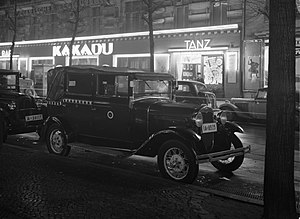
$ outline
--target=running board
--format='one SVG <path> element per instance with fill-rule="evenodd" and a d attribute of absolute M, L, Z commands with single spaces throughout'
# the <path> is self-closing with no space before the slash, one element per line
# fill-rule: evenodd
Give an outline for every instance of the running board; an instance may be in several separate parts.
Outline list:
<path fill-rule="evenodd" d="M 196 160 L 198 164 L 201 163 L 211 162 L 220 160 L 229 158 L 230 157 L 243 155 L 246 153 L 250 153 L 251 147 L 250 145 L 245 147 L 232 150 L 229 150 L 212 153 L 199 155 L 196 156 Z"/>
<path fill-rule="evenodd" d="M 133 155 L 136 152 L 134 151 L 127 150 L 121 149 L 115 149 L 117 148 L 112 149 L 107 147 L 101 146 L 97 146 L 83 143 L 77 142 L 71 142 L 73 143 L 68 143 L 68 146 L 76 148 L 79 148 L 88 151 L 99 153 L 101 154 L 119 158 L 126 158 Z"/>

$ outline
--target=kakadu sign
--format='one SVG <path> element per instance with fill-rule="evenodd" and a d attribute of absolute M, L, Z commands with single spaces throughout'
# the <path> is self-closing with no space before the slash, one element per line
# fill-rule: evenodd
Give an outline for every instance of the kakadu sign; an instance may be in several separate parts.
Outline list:
<path fill-rule="evenodd" d="M 113 43 L 95 43 L 93 44 L 89 44 L 91 45 L 85 44 L 73 45 L 72 50 L 72 55 L 75 56 L 82 56 L 99 55 L 103 54 L 104 55 L 111 55 L 113 52 Z M 70 54 L 70 49 L 68 44 L 61 46 L 53 46 L 53 56 L 69 56 Z"/>

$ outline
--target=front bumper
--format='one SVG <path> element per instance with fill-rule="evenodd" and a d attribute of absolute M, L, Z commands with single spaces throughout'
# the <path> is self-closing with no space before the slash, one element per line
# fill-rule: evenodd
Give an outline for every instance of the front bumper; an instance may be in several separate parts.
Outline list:
<path fill-rule="evenodd" d="M 197 164 L 203 163 L 216 161 L 229 158 L 230 157 L 243 155 L 246 153 L 250 153 L 251 147 L 250 145 L 245 147 L 232 150 L 227 150 L 213 153 L 198 155 L 196 156 L 196 160 Z"/>

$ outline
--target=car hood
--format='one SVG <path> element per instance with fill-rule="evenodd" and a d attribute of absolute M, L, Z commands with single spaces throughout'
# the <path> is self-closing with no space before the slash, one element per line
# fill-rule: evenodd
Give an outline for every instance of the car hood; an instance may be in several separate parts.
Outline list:
<path fill-rule="evenodd" d="M 0 98 L 3 99 L 16 99 L 17 97 L 26 96 L 25 94 L 14 91 L 8 90 L 1 90 L 0 93 Z"/>
<path fill-rule="evenodd" d="M 167 99 L 151 98 L 152 99 L 147 99 L 136 101 L 133 106 L 135 122 L 142 126 L 139 127 L 147 127 L 147 131 L 148 135 L 150 135 L 159 131 L 172 127 L 184 128 L 188 128 L 195 129 L 195 124 L 192 119 L 195 114 L 201 109 L 199 105 L 183 103 L 179 103 L 172 100 Z"/>
<path fill-rule="evenodd" d="M 146 99 L 142 99 L 134 102 L 134 108 L 137 110 L 147 110 L 150 114 L 155 115 L 172 115 L 170 114 L 180 117 L 190 116 L 199 111 L 200 106 L 199 105 L 191 104 L 176 102 L 172 100 L 163 98 L 148 98 Z"/>

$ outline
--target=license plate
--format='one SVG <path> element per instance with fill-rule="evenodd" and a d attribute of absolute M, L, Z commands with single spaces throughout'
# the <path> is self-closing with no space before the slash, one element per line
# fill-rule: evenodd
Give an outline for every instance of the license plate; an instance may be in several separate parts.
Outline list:
<path fill-rule="evenodd" d="M 217 127 L 216 123 L 205 123 L 207 124 L 203 124 L 202 127 L 202 133 L 208 133 L 215 132 L 217 131 Z"/>
<path fill-rule="evenodd" d="M 27 122 L 41 120 L 43 119 L 43 115 L 42 114 L 39 114 L 35 115 L 25 116 L 25 121 Z"/>

